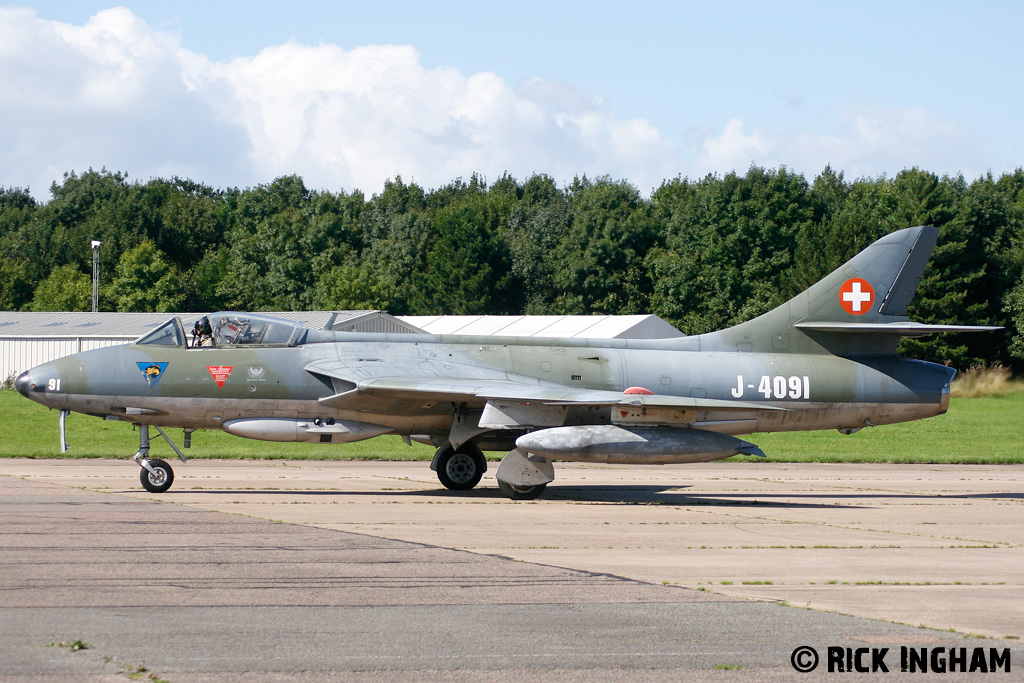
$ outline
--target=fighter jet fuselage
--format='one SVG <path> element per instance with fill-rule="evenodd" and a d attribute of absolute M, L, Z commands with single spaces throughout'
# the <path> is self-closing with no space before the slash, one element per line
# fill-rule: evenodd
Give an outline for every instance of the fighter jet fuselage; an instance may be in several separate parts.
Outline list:
<path fill-rule="evenodd" d="M 343 444 L 390 433 L 438 446 L 433 465 L 448 488 L 473 488 L 487 466 L 480 450 L 509 450 L 497 473 L 500 488 L 513 498 L 535 497 L 553 477 L 552 460 L 641 463 L 696 462 L 743 453 L 763 455 L 756 446 L 735 437 L 758 432 L 833 429 L 851 433 L 862 428 L 935 416 L 946 412 L 954 369 L 895 355 L 898 338 L 942 332 L 994 329 L 910 323 L 905 314 L 937 237 L 935 228 L 909 228 L 882 238 L 814 286 L 769 313 L 726 330 L 682 338 L 651 340 L 554 339 L 351 333 L 304 329 L 296 323 L 238 312 L 213 313 L 190 345 L 182 322 L 176 318 L 134 343 L 76 354 L 37 367 L 17 377 L 16 386 L 24 395 L 49 407 L 142 425 L 139 454 L 144 486 L 161 491 L 173 476 L 165 462 L 148 460 L 148 426 L 222 430 L 245 438 Z"/>
<path fill-rule="evenodd" d="M 224 429 L 224 424 L 254 418 L 367 422 L 400 434 L 448 434 L 454 418 L 452 402 L 482 411 L 488 398 L 444 391 L 444 378 L 480 383 L 516 382 L 528 386 L 541 398 L 555 399 L 565 390 L 620 393 L 635 386 L 657 394 L 695 399 L 693 409 L 676 405 L 664 424 L 709 421 L 703 428 L 742 435 L 756 432 L 863 427 L 931 417 L 946 412 L 952 368 L 900 357 L 844 358 L 825 353 L 762 353 L 700 349 L 700 336 L 685 340 L 584 340 L 367 334 L 329 333 L 336 339 L 290 347 L 235 346 L 190 348 L 133 344 L 94 350 L 62 358 L 33 371 L 33 380 L 51 407 L 113 419 L 183 428 Z M 416 398 L 369 390 L 345 399 L 337 398 L 366 380 L 386 379 L 397 375 L 432 380 L 439 386 L 418 391 Z M 657 415 L 646 421 L 642 405 L 630 414 L 613 416 L 610 404 L 566 408 L 566 423 L 659 423 Z M 698 405 L 705 399 L 748 402 L 774 408 L 766 412 L 755 406 L 731 412 L 728 420 L 719 420 Z M 147 376 L 147 368 L 160 368 L 157 377 Z"/>

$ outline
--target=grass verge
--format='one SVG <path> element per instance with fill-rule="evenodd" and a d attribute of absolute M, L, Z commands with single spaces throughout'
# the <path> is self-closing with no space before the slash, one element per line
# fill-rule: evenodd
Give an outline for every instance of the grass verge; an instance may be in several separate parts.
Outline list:
<path fill-rule="evenodd" d="M 1024 464 L 1024 390 L 999 395 L 974 398 L 953 398 L 947 415 L 922 421 L 868 428 L 848 437 L 831 431 L 756 434 L 746 438 L 760 446 L 773 462 L 874 462 L 889 463 Z M 127 458 L 136 452 L 139 435 L 129 424 L 74 414 L 68 418 L 69 454 L 59 454 L 58 414 L 11 391 L 0 391 L 0 457 L 61 458 Z M 184 453 L 191 458 L 225 459 L 356 460 L 430 460 L 435 449 L 420 444 L 406 445 L 398 436 L 386 436 L 350 444 L 330 445 L 262 442 L 239 438 L 222 432 L 198 431 L 193 436 L 193 448 Z M 151 439 L 153 457 L 174 458 L 174 452 L 154 431 Z M 169 435 L 181 447 L 182 430 L 169 430 Z M 735 457 L 733 461 L 760 462 L 761 458 Z"/>

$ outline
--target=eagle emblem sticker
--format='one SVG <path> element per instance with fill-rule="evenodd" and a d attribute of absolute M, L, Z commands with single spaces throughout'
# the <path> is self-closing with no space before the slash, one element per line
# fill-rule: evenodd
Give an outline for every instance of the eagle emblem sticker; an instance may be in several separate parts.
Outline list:
<path fill-rule="evenodd" d="M 168 366 L 168 362 L 137 362 L 136 364 L 150 386 L 156 386 Z"/>
<path fill-rule="evenodd" d="M 852 315 L 861 315 L 869 311 L 875 298 L 875 293 L 870 283 L 861 278 L 851 278 L 840 287 L 839 300 L 844 311 Z"/>

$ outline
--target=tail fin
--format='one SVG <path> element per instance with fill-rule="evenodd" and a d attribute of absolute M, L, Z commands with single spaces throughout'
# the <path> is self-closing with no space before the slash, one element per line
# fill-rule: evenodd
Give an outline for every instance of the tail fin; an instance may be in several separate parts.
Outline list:
<path fill-rule="evenodd" d="M 739 325 L 704 337 L 718 336 L 724 347 L 761 352 L 803 352 L 826 351 L 842 355 L 853 353 L 893 353 L 901 336 L 917 337 L 940 332 L 990 331 L 1001 328 L 951 325 L 931 325 L 909 322 L 906 315 L 938 236 L 938 228 L 919 226 L 896 231 L 879 239 L 816 284 L 772 311 Z"/>

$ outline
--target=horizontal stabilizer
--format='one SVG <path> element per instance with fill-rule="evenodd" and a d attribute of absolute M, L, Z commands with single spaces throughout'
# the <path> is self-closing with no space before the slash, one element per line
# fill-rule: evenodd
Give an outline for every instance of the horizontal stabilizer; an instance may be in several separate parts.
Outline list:
<path fill-rule="evenodd" d="M 996 331 L 1004 328 L 997 326 L 979 326 L 957 325 L 927 324 L 907 321 L 899 322 L 867 323 L 823 321 L 819 322 L 799 322 L 792 325 L 799 330 L 832 333 L 893 335 L 903 337 L 922 337 L 939 333 L 984 332 Z"/>
<path fill-rule="evenodd" d="M 720 349 L 768 353 L 828 353 L 840 356 L 871 354 L 896 354 L 900 337 L 922 337 L 936 333 L 991 332 L 1001 327 L 927 324 L 907 320 L 908 310 L 923 276 L 928 260 L 939 237 L 939 231 L 936 227 L 918 226 L 892 232 L 877 240 L 809 288 L 772 310 L 758 317 L 722 331 L 706 333 L 700 337 L 700 349 Z M 787 334 L 792 329 L 797 335 Z"/>

